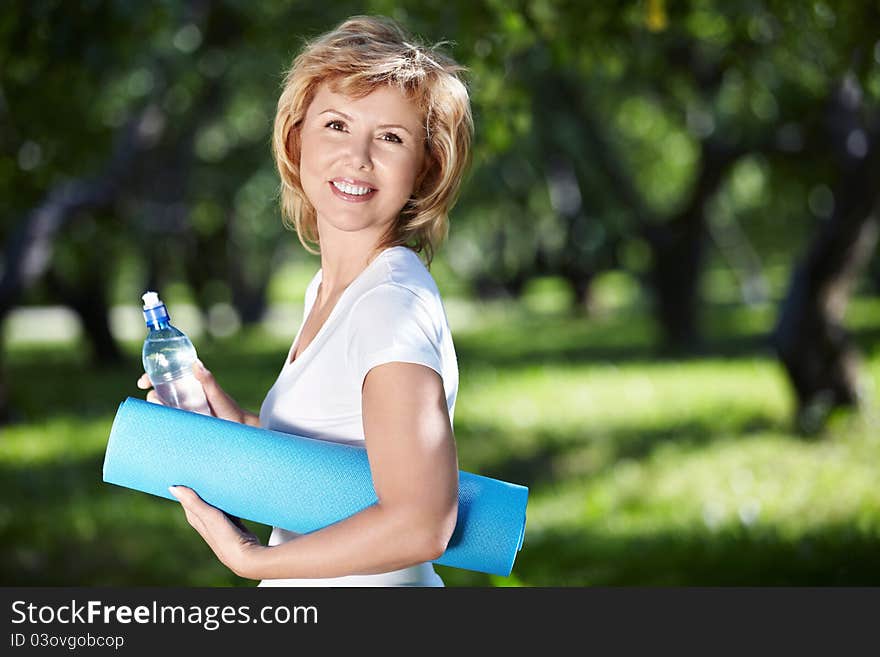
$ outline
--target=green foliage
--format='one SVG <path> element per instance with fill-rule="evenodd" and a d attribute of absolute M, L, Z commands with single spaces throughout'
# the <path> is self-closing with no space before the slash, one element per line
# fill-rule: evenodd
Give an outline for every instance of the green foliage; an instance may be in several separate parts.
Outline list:
<path fill-rule="evenodd" d="M 473 171 L 453 216 L 451 234 L 457 250 L 472 242 L 480 257 L 450 257 L 450 269 L 470 283 L 487 276 L 505 284 L 536 276 L 576 276 L 620 266 L 639 275 L 650 271 L 651 262 L 638 252 L 643 222 L 663 223 L 686 206 L 705 161 L 704 147 L 710 143 L 742 152 L 706 206 L 710 222 L 739 226 L 738 240 L 754 250 L 759 262 L 789 262 L 817 223 L 839 199 L 828 196 L 840 174 L 827 156 L 825 110 L 830 95 L 848 72 L 860 84 L 866 113 L 876 112 L 880 93 L 880 57 L 873 27 L 878 19 L 875 3 L 709 2 L 666 3 L 663 21 L 651 16 L 646 2 L 626 2 L 606 6 L 558 0 L 523 3 L 407 2 L 332 3 L 275 2 L 258 6 L 230 1 L 194 7 L 182 2 L 128 3 L 105 0 L 83 4 L 59 2 L 5 3 L 0 13 L 0 196 L 6 200 L 0 231 L 5 241 L 22 218 L 62 179 L 97 176 L 107 164 L 121 127 L 147 105 L 156 107 L 157 142 L 111 210 L 79 218 L 60 233 L 57 274 L 78 285 L 74 272 L 96 266 L 87 254 L 63 246 L 81 239 L 80 221 L 103 242 L 101 264 L 162 283 L 184 280 L 204 308 L 217 299 L 255 297 L 277 268 L 311 260 L 296 244 L 283 239 L 269 139 L 282 72 L 306 39 L 323 32 L 353 13 L 379 13 L 397 18 L 430 43 L 446 41 L 442 48 L 466 65 L 477 127 Z M 26 295 L 24 303 L 58 301 L 40 287 Z M 607 175 L 617 165 L 626 184 Z M 578 218 L 565 216 L 566 197 Z M 581 274 L 564 273 L 573 261 Z M 180 263 L 198 259 L 196 271 Z"/>

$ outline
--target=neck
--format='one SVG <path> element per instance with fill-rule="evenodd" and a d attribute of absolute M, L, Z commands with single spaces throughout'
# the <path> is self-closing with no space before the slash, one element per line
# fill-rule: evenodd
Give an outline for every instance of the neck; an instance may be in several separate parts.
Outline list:
<path fill-rule="evenodd" d="M 384 249 L 378 245 L 378 237 L 371 239 L 356 234 L 335 232 L 328 235 L 321 234 L 321 283 L 319 291 L 319 298 L 324 301 L 342 293 L 367 267 Z"/>

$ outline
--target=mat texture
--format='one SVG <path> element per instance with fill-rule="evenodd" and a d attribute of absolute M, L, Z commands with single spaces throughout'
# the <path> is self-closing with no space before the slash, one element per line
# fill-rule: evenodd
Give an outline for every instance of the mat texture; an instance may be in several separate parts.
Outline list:
<path fill-rule="evenodd" d="M 208 503 L 241 518 L 302 533 L 314 531 L 345 518 L 376 502 L 365 448 L 328 442 L 249 426 L 157 404 L 130 397 L 120 404 L 111 430 L 103 467 L 103 481 L 174 500 L 167 489 L 172 485 L 184 485 L 193 489 Z M 444 554 L 434 563 L 498 575 L 509 576 L 524 537 L 528 491 L 526 487 L 462 471 L 459 478 L 459 506 L 457 526 Z"/>

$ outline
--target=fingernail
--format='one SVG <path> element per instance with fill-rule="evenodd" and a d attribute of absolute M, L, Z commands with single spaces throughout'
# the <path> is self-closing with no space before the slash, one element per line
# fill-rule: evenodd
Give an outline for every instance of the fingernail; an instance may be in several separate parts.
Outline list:
<path fill-rule="evenodd" d="M 176 497 L 177 497 L 177 487 L 175 486 L 169 486 L 168 489 L 171 494 Z"/>

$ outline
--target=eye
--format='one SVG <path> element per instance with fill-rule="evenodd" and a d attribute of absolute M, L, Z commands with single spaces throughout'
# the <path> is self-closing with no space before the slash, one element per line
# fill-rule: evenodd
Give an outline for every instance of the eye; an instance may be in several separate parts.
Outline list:
<path fill-rule="evenodd" d="M 402 139 L 396 134 L 392 132 L 385 132 L 381 137 L 382 140 L 387 141 L 394 143 L 403 143 Z"/>
<path fill-rule="evenodd" d="M 346 125 L 342 121 L 338 120 L 331 120 L 324 126 L 337 131 L 344 131 Z"/>

